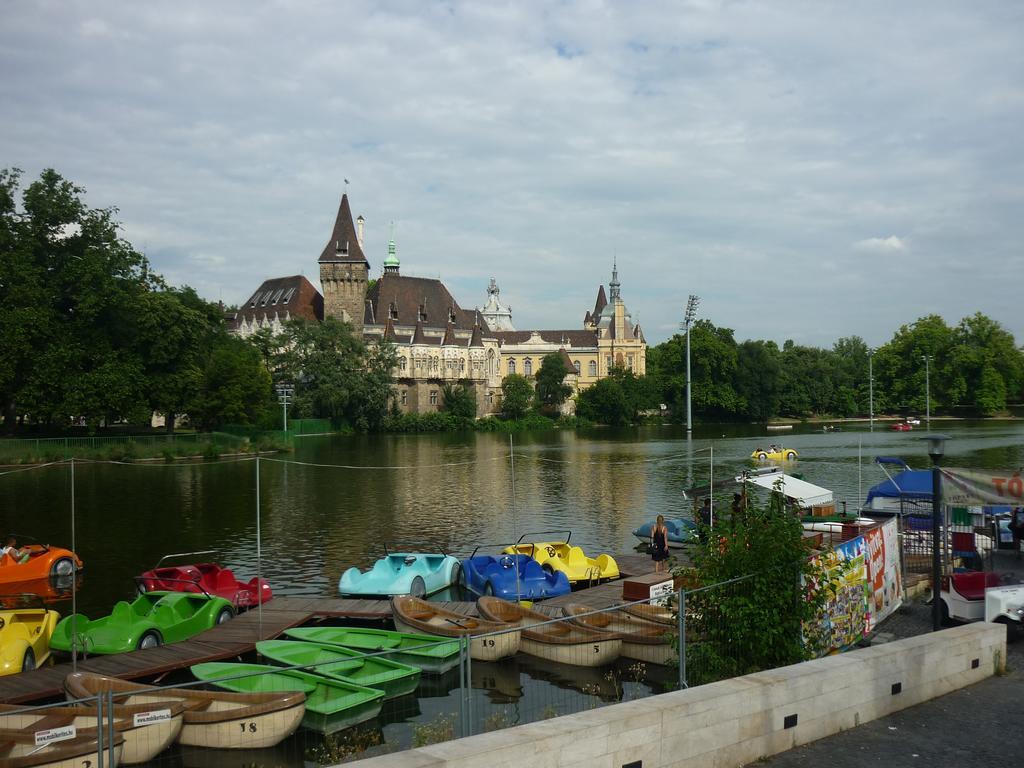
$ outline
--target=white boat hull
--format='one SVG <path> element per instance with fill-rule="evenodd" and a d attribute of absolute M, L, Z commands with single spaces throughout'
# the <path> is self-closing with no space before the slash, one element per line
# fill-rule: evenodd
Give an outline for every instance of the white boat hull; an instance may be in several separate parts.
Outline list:
<path fill-rule="evenodd" d="M 302 722 L 305 711 L 305 704 L 300 704 L 291 708 L 259 714 L 251 717 L 240 717 L 213 723 L 189 723 L 187 717 L 178 740 L 182 745 L 221 749 L 254 749 L 274 746 L 294 732 Z"/>
<path fill-rule="evenodd" d="M 622 641 L 618 639 L 599 639 L 592 641 L 568 644 L 550 643 L 523 637 L 521 641 L 521 650 L 526 654 L 547 660 L 573 666 L 594 667 L 606 665 L 618 658 L 622 650 Z"/>

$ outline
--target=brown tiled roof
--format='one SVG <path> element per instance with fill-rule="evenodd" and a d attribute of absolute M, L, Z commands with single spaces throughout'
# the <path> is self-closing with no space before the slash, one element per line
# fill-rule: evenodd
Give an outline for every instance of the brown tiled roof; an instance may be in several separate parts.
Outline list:
<path fill-rule="evenodd" d="M 569 344 L 573 347 L 597 347 L 597 335 L 595 331 L 591 330 L 569 329 L 571 330 L 507 331 L 493 331 L 490 335 L 497 339 L 501 345 L 526 343 L 534 332 L 538 333 L 543 341 L 554 344 Z"/>
<path fill-rule="evenodd" d="M 596 322 L 602 311 L 608 304 L 603 283 L 599 288 L 595 304 L 595 308 L 591 314 L 591 318 Z"/>
<path fill-rule="evenodd" d="M 454 325 L 450 322 L 446 327 L 445 333 L 442 342 L 443 346 L 457 345 L 457 342 L 454 331 Z"/>
<path fill-rule="evenodd" d="M 471 338 L 469 344 L 469 348 L 483 347 L 482 336 L 482 331 L 480 325 L 478 324 L 474 326 Z"/>
<path fill-rule="evenodd" d="M 343 194 L 332 233 L 319 258 L 319 262 L 359 262 L 368 263 L 359 243 L 348 200 L 347 194 Z"/>
<path fill-rule="evenodd" d="M 323 319 L 323 298 L 317 289 L 302 274 L 294 276 L 275 278 L 264 281 L 249 299 L 240 305 L 234 319 L 236 327 L 244 321 L 250 323 L 267 318 L 271 320 L 276 316 L 283 321 L 286 315 L 292 319 L 302 318 L 310 321 Z"/>
<path fill-rule="evenodd" d="M 470 330 L 479 322 L 475 311 L 462 309 L 442 282 L 436 279 L 413 277 L 385 272 L 367 292 L 368 307 L 363 315 L 368 319 L 376 316 L 378 324 L 384 318 L 390 317 L 392 303 L 397 311 L 397 323 L 406 325 L 419 321 L 421 306 L 425 312 L 424 326 L 442 329 L 450 322 L 449 310 L 454 310 L 454 325 L 457 330 Z M 478 318 L 484 332 L 489 330 L 484 319 Z"/>

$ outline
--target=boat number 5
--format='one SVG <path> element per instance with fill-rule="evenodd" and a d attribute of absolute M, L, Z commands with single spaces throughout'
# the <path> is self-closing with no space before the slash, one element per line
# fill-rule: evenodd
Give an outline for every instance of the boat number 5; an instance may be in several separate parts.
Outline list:
<path fill-rule="evenodd" d="M 244 722 L 240 723 L 240 728 L 243 733 L 247 732 L 252 733 L 257 732 L 257 725 L 255 722 L 251 722 L 247 723 Z"/>

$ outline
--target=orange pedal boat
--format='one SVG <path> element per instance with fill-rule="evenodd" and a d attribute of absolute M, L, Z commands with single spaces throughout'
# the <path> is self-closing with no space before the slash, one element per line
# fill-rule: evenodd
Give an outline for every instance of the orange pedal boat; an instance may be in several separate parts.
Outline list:
<path fill-rule="evenodd" d="M 73 551 L 64 548 L 33 542 L 20 545 L 14 554 L 7 550 L 0 558 L 0 585 L 54 577 L 67 577 L 83 568 L 83 563 Z M 30 537 L 18 536 L 18 540 L 25 540 Z"/>

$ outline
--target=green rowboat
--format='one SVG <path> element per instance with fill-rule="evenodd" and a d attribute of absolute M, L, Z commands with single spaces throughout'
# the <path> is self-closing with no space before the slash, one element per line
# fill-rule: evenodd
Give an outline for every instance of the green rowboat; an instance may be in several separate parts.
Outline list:
<path fill-rule="evenodd" d="M 258 653 L 275 662 L 287 666 L 309 667 L 303 671 L 353 684 L 384 691 L 386 699 L 396 698 L 413 692 L 417 687 L 421 672 L 419 668 L 391 661 L 385 657 L 366 657 L 362 652 L 338 646 L 292 640 L 259 641 L 256 645 Z"/>
<path fill-rule="evenodd" d="M 267 665 L 224 662 L 194 664 L 190 669 L 196 678 L 227 690 L 248 693 L 300 691 L 306 694 L 306 710 L 301 723 L 304 727 L 324 733 L 332 733 L 373 718 L 379 713 L 384 700 L 384 691 L 365 687 L 296 670 L 285 670 Z M 252 673 L 245 677 L 237 676 Z"/>
<path fill-rule="evenodd" d="M 397 662 L 417 667 L 428 673 L 442 674 L 458 665 L 459 657 L 459 641 L 441 640 L 435 636 L 365 628 L 335 627 L 317 627 L 304 627 L 285 630 L 285 635 L 294 639 L 326 645 L 338 646 L 370 652 L 388 650 L 393 652 L 386 657 Z"/>

